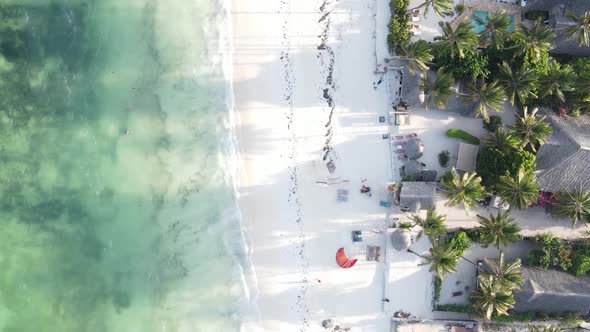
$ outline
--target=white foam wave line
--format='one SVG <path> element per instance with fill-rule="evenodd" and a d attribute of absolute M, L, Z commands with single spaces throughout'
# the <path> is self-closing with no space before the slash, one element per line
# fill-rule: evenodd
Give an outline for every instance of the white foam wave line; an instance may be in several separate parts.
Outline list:
<path fill-rule="evenodd" d="M 219 43 L 222 54 L 222 67 L 223 73 L 226 83 L 226 104 L 229 114 L 229 143 L 227 147 L 230 158 L 231 181 L 236 199 L 235 204 L 235 209 L 240 226 L 240 241 L 243 245 L 242 252 L 246 255 L 240 261 L 240 269 L 243 287 L 247 302 L 246 307 L 241 308 L 242 312 L 246 311 L 254 313 L 256 321 L 261 321 L 261 315 L 257 304 L 258 292 L 259 294 L 255 269 L 252 260 L 252 239 L 249 235 L 248 227 L 242 217 L 240 209 L 238 204 L 240 183 L 240 173 L 244 168 L 241 157 L 242 148 L 238 139 L 237 131 L 240 124 L 240 113 L 235 111 L 235 103 L 233 79 L 233 57 L 234 47 L 233 42 L 232 5 L 232 0 L 221 0 L 221 4 L 225 20 L 220 26 Z"/>

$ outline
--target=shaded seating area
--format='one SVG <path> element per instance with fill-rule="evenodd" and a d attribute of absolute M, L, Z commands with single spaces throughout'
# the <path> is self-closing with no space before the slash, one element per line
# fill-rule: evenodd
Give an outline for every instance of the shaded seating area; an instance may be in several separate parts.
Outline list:
<path fill-rule="evenodd" d="M 392 232 L 390 237 L 393 248 L 398 251 L 406 251 L 412 245 L 413 241 L 411 233 L 408 231 L 399 228 Z"/>

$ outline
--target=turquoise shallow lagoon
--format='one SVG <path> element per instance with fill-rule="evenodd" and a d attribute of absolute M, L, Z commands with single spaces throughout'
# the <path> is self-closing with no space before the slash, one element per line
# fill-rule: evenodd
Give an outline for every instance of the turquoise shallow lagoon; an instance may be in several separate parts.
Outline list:
<path fill-rule="evenodd" d="M 242 243 L 232 175 L 233 150 L 230 127 L 229 88 L 223 72 L 223 28 L 226 16 L 221 4 L 211 0 L 102 0 L 98 1 L 66 0 L 0 0 L 0 332 L 232 331 L 239 330 L 239 306 L 244 302 L 241 271 Z"/>

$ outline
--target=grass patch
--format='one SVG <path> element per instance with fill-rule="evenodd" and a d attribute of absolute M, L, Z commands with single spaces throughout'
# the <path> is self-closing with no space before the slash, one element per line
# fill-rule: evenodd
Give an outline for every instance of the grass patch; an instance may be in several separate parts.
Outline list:
<path fill-rule="evenodd" d="M 480 139 L 462 130 L 458 129 L 450 129 L 446 132 L 446 136 L 450 138 L 455 138 L 460 139 L 466 142 L 471 144 L 478 145 L 480 144 Z"/>
<path fill-rule="evenodd" d="M 467 313 L 469 314 L 473 313 L 473 310 L 472 306 L 468 305 L 454 304 L 445 304 L 443 305 L 437 305 L 436 307 L 436 311 L 453 312 L 463 313 Z"/>

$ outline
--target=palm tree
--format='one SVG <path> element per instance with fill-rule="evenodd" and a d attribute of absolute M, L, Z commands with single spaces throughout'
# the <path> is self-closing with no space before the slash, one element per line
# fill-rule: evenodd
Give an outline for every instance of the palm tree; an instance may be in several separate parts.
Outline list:
<path fill-rule="evenodd" d="M 568 11 L 565 15 L 573 21 L 574 25 L 564 28 L 563 31 L 567 39 L 573 39 L 577 37 L 577 42 L 579 46 L 590 46 L 590 12 L 586 12 L 581 16 L 577 16 L 574 12 Z"/>
<path fill-rule="evenodd" d="M 431 7 L 437 15 L 443 17 L 448 15 L 451 13 L 453 4 L 454 4 L 454 0 L 425 0 L 424 2 L 417 6 L 408 10 L 408 13 L 412 13 L 416 9 L 424 7 L 424 18 Z"/>
<path fill-rule="evenodd" d="M 513 33 L 513 39 L 520 45 L 522 53 L 527 54 L 535 61 L 539 61 L 542 52 L 547 52 L 553 48 L 555 35 L 551 28 L 543 24 L 541 20 L 539 19 L 530 27 L 524 24 L 520 24 L 520 29 Z"/>
<path fill-rule="evenodd" d="M 504 130 L 502 127 L 498 127 L 494 133 L 490 133 L 484 140 L 484 143 L 486 147 L 494 148 L 498 149 L 502 151 L 507 151 L 511 149 L 516 148 L 520 143 L 518 139 L 514 136 L 513 132 Z"/>
<path fill-rule="evenodd" d="M 555 198 L 557 202 L 552 210 L 557 216 L 569 218 L 572 222 L 572 226 L 576 225 L 578 221 L 582 221 L 586 223 L 590 223 L 590 192 L 583 191 L 581 188 L 571 191 L 563 191 L 556 194 Z"/>
<path fill-rule="evenodd" d="M 499 209 L 496 216 L 492 215 L 488 218 L 477 215 L 478 221 L 480 225 L 480 229 L 482 236 L 482 242 L 486 245 L 494 244 L 499 250 L 501 245 L 507 245 L 510 241 L 514 241 L 520 239 L 520 227 L 515 223 L 515 219 L 510 218 L 510 214 L 508 211 L 504 213 Z"/>
<path fill-rule="evenodd" d="M 470 102 L 476 102 L 475 112 L 475 116 L 481 115 L 486 120 L 484 121 L 489 122 L 489 111 L 498 112 L 498 113 L 503 111 L 503 103 L 506 98 L 505 93 L 497 80 L 490 83 L 482 82 L 480 84 L 474 83 L 469 84 L 467 88 L 467 94 L 462 96 L 465 101 Z"/>
<path fill-rule="evenodd" d="M 515 303 L 511 289 L 501 282 L 490 275 L 484 276 L 483 275 L 479 277 L 479 287 L 472 292 L 470 296 L 470 300 L 475 310 L 488 320 L 492 319 L 492 315 L 508 315 L 507 311 L 513 308 Z"/>
<path fill-rule="evenodd" d="M 442 30 L 442 35 L 434 38 L 435 41 L 439 41 L 434 46 L 435 50 L 443 54 L 448 55 L 452 58 L 458 57 L 463 58 L 466 52 L 473 50 L 478 46 L 478 38 L 472 25 L 462 20 L 454 30 L 449 22 L 438 22 Z"/>
<path fill-rule="evenodd" d="M 430 47 L 428 43 L 424 40 L 418 40 L 417 42 L 411 43 L 406 46 L 402 46 L 400 51 L 400 55 L 405 58 L 408 62 L 407 67 L 410 73 L 414 75 L 416 69 L 423 72 L 430 68 L 424 63 L 430 61 L 434 58 L 430 51 Z"/>
<path fill-rule="evenodd" d="M 537 86 L 537 77 L 536 72 L 532 69 L 523 67 L 515 71 L 512 68 L 505 60 L 500 67 L 499 80 L 502 85 L 511 104 L 514 105 L 517 99 L 522 104 L 526 102 L 531 97 L 536 98 L 535 90 Z"/>
<path fill-rule="evenodd" d="M 493 12 L 485 19 L 478 16 L 473 16 L 473 19 L 480 25 L 484 26 L 484 30 L 480 33 L 479 38 L 479 43 L 484 46 L 490 44 L 496 48 L 500 48 L 504 44 L 504 40 L 510 26 L 510 21 L 508 15 L 504 12 Z"/>
<path fill-rule="evenodd" d="M 481 178 L 474 172 L 470 173 L 468 172 L 464 173 L 462 177 L 459 177 L 454 167 L 451 170 L 452 179 L 443 179 L 440 183 L 446 187 L 442 194 L 448 199 L 447 206 L 452 206 L 462 204 L 466 212 L 478 202 L 476 201 L 482 199 L 484 191 L 483 187 L 481 184 Z"/>
<path fill-rule="evenodd" d="M 410 217 L 413 222 L 414 220 L 414 226 L 419 226 L 423 229 L 417 234 L 416 241 L 424 234 L 432 241 L 438 237 L 446 234 L 446 229 L 444 223 L 446 216 L 442 215 L 438 215 L 433 209 L 428 209 L 425 220 L 416 214 Z"/>
<path fill-rule="evenodd" d="M 445 242 L 435 241 L 430 249 L 428 254 L 424 255 L 420 255 L 410 249 L 406 250 L 422 258 L 422 260 L 419 265 L 422 266 L 431 264 L 429 271 L 434 273 L 441 281 L 449 273 L 456 272 L 457 260 L 458 258 L 450 246 Z"/>
<path fill-rule="evenodd" d="M 545 122 L 546 117 L 544 116 L 537 117 L 538 108 L 533 109 L 532 113 L 528 113 L 528 109 L 525 107 L 523 111 L 523 116 L 516 115 L 516 121 L 513 127 L 512 127 L 515 134 L 520 138 L 522 148 L 529 148 L 533 151 L 536 151 L 536 147 L 546 143 L 548 136 L 551 135 L 552 131 L 551 127 Z"/>
<path fill-rule="evenodd" d="M 539 93 L 541 97 L 545 97 L 549 95 L 555 95 L 561 102 L 565 102 L 564 91 L 571 91 L 575 88 L 576 74 L 570 66 L 566 65 L 562 67 L 557 61 L 553 61 L 550 65 L 547 74 L 543 75 L 539 78 Z"/>
<path fill-rule="evenodd" d="M 540 189 L 538 184 L 536 182 L 534 173 L 530 172 L 525 172 L 521 169 L 515 177 L 505 176 L 500 176 L 500 181 L 497 187 L 498 193 L 504 202 L 506 202 L 513 206 L 523 209 L 527 207 L 538 199 Z"/>
<path fill-rule="evenodd" d="M 434 104 L 437 108 L 441 109 L 445 108 L 449 98 L 453 95 L 453 91 L 451 89 L 453 82 L 453 78 L 451 72 L 447 73 L 441 68 L 439 68 L 433 81 L 430 81 L 426 75 L 421 79 L 420 88 L 423 92 L 425 96 L 425 106 L 428 110 L 428 105 Z"/>
<path fill-rule="evenodd" d="M 521 270 L 521 260 L 517 259 L 509 263 L 504 262 L 504 254 L 502 251 L 500 254 L 499 260 L 490 260 L 486 258 L 484 260 L 488 269 L 480 269 L 483 276 L 491 276 L 504 286 L 513 290 L 518 290 L 523 282 L 524 281 Z"/>

